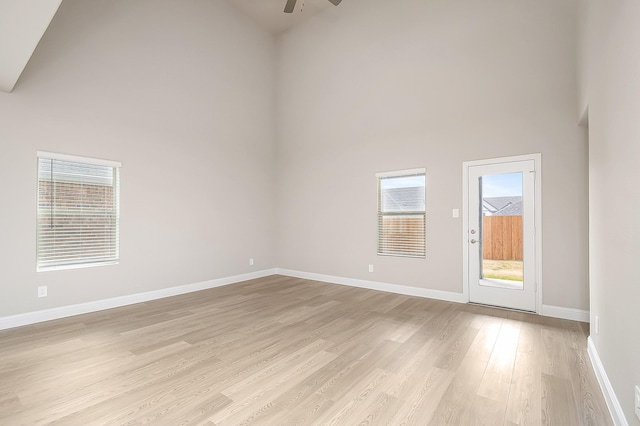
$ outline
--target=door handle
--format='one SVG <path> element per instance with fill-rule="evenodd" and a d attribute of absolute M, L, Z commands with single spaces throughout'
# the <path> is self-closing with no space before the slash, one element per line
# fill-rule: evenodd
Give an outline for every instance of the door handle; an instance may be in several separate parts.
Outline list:
<path fill-rule="evenodd" d="M 474 244 L 478 242 L 477 240 L 473 239 L 472 240 L 471 238 L 470 243 Z"/>

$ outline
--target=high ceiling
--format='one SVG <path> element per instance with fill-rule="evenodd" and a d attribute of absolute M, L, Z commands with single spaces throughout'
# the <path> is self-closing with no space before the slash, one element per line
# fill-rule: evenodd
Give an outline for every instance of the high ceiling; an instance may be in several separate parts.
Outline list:
<path fill-rule="evenodd" d="M 0 91 L 11 92 L 28 61 L 58 8 L 62 0 L 35 0 L 31 1 L 15 0 L 1 0 L 0 5 Z"/>
<path fill-rule="evenodd" d="M 294 12 L 290 14 L 283 13 L 286 0 L 227 0 L 269 32 L 274 34 L 278 34 L 287 30 L 293 26 L 328 8 L 335 7 L 327 0 L 298 0 Z"/>
<path fill-rule="evenodd" d="M 0 91 L 11 92 L 24 68 L 58 8 L 62 0 L 1 0 L 0 5 Z M 227 0 L 263 28 L 273 34 L 279 34 L 314 15 L 334 6 L 327 0 L 298 0 L 293 13 L 284 13 L 285 0 Z"/>

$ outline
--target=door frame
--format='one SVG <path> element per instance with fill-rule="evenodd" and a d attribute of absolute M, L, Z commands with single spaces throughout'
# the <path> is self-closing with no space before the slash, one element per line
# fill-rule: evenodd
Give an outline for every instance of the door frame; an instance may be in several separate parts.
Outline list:
<path fill-rule="evenodd" d="M 542 295 L 543 291 L 542 278 L 542 176 L 541 153 L 486 159 L 469 161 L 463 162 L 462 167 L 463 198 L 462 201 L 462 237 L 463 259 L 463 300 L 469 303 L 470 299 L 469 260 L 469 251 L 470 247 L 469 240 L 469 168 L 475 166 L 479 166 L 530 160 L 534 161 L 535 178 L 534 189 L 534 224 L 535 262 L 536 313 L 541 315 L 542 309 Z"/>

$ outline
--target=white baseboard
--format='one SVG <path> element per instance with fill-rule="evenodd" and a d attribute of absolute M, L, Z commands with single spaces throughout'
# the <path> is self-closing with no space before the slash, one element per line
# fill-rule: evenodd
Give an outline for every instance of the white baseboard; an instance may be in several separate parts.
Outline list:
<path fill-rule="evenodd" d="M 276 274 L 276 268 L 227 277 L 196 283 L 157 290 L 90 302 L 8 316 L 0 317 L 0 330 L 6 329 L 87 313 L 129 305 L 173 296 L 222 286 Z"/>
<path fill-rule="evenodd" d="M 386 283 L 319 274 L 278 268 L 277 273 L 281 275 L 312 280 L 376 290 L 407 295 L 460 303 L 469 303 L 464 294 L 444 291 L 420 288 Z M 541 315 L 552 317 L 583 322 L 589 322 L 589 311 L 548 305 L 543 305 L 542 311 Z"/>
<path fill-rule="evenodd" d="M 590 312 L 587 310 L 583 310 L 571 308 L 562 307 L 550 305 L 543 305 L 541 315 L 558 318 L 582 322 L 590 322 Z"/>
<path fill-rule="evenodd" d="M 277 268 L 277 273 L 281 275 L 304 279 L 314 280 L 331 283 L 375 290 L 406 295 L 428 298 L 459 303 L 467 303 L 467 301 L 462 293 L 458 293 L 407 286 L 373 281 L 354 279 L 328 275 Z"/>
<path fill-rule="evenodd" d="M 278 268 L 274 268 L 255 272 L 211 280 L 203 282 L 173 287 L 147 292 L 78 304 L 8 316 L 0 317 L 0 330 L 6 329 L 82 314 L 129 305 L 226 285 L 277 274 L 287 276 L 393 293 L 459 303 L 468 303 L 467 298 L 463 293 L 459 293 L 408 286 L 313 273 Z M 584 322 L 589 322 L 589 311 L 547 305 L 543 305 L 542 315 Z"/>
<path fill-rule="evenodd" d="M 613 421 L 616 426 L 629 426 L 622 408 L 610 382 L 591 337 L 588 337 L 588 351 L 589 357 L 599 384 L 605 398 L 606 403 L 609 409 Z"/>

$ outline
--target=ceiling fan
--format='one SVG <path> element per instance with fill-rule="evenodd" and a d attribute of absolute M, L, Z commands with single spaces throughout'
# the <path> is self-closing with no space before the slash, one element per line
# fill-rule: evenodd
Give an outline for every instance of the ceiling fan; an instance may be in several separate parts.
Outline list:
<path fill-rule="evenodd" d="M 296 1 L 297 0 L 287 0 L 284 10 L 285 13 L 292 13 L 295 7 Z M 329 0 L 332 4 L 336 6 L 340 4 L 342 0 Z"/>

